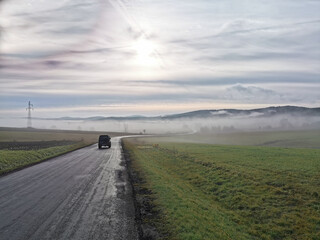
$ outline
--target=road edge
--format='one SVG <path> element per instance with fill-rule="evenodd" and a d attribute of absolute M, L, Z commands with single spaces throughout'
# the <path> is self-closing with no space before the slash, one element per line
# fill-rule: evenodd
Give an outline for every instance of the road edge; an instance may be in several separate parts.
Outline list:
<path fill-rule="evenodd" d="M 153 226 L 149 223 L 143 222 L 143 216 L 153 215 L 156 213 L 152 209 L 154 208 L 153 204 L 151 200 L 151 196 L 152 194 L 150 190 L 138 186 L 143 183 L 144 179 L 140 176 L 139 172 L 135 171 L 132 166 L 132 159 L 129 152 L 125 147 L 123 141 L 124 138 L 121 138 L 120 140 L 127 171 L 128 175 L 129 184 L 131 185 L 132 193 L 132 197 L 134 202 L 135 214 L 135 219 L 137 227 L 139 238 L 141 240 L 155 240 L 162 239 L 162 234 Z"/>

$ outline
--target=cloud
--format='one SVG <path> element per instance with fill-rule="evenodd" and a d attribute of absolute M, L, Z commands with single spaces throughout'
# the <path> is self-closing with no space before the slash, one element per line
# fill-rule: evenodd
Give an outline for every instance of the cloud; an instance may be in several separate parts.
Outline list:
<path fill-rule="evenodd" d="M 4 31 L 0 48 L 1 59 L 0 68 L 0 94 L 3 104 L 0 109 L 7 105 L 19 106 L 18 100 L 23 102 L 31 96 L 37 101 L 46 105 L 62 107 L 66 105 L 79 107 L 97 102 L 101 104 L 112 103 L 158 104 L 164 102 L 181 106 L 196 102 L 209 105 L 213 102 L 219 104 L 270 104 L 287 104 L 296 103 L 310 105 L 320 104 L 319 93 L 320 57 L 319 38 L 320 38 L 318 9 L 320 5 L 319 1 L 282 0 L 284 1 L 233 0 L 219 1 L 215 0 L 183 1 L 133 1 L 63 0 L 59 1 L 33 0 L 33 6 L 28 5 L 29 0 L 4 1 L 2 6 L 1 21 Z M 66 99 L 58 102 L 54 99 Z"/>
<path fill-rule="evenodd" d="M 315 84 L 319 83 L 319 79 L 318 74 L 312 73 L 307 74 L 304 72 L 285 72 L 287 71 L 279 72 L 253 72 L 249 74 L 245 72 L 238 71 L 234 75 L 228 76 L 201 77 L 187 76 L 183 78 L 169 79 L 147 80 L 134 80 L 126 81 L 126 84 L 140 84 L 144 85 L 165 84 L 169 86 L 191 86 L 189 87 L 198 86 L 228 86 L 238 84 L 267 84 L 265 83 L 274 84 L 293 84 L 302 82 L 306 85 Z"/>
<path fill-rule="evenodd" d="M 93 1 L 73 1 L 78 3 L 72 4 L 68 1 L 53 2 L 36 0 L 32 1 L 24 1 L 18 0 L 16 3 L 4 2 L 2 10 L 2 25 L 3 35 L 0 50 L 4 56 L 17 59 L 32 59 L 41 58 L 54 55 L 81 42 L 92 30 L 97 21 L 98 14 L 100 10 L 99 5 L 97 0 Z M 18 6 L 24 6 L 22 9 Z"/>
<path fill-rule="evenodd" d="M 272 103 L 274 101 L 276 102 L 283 98 L 283 96 L 275 91 L 268 89 L 263 88 L 254 86 L 244 86 L 240 84 L 238 84 L 233 86 L 226 89 L 226 98 L 234 100 L 256 101 L 270 102 L 271 99 Z"/>

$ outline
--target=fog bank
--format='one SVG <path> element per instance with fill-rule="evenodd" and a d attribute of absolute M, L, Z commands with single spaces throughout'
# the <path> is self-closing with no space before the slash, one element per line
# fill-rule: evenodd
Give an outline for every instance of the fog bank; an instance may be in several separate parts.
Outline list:
<path fill-rule="evenodd" d="M 217 117 L 213 116 L 208 118 L 193 118 L 183 117 L 176 119 L 160 119 L 152 118 L 138 119 L 104 120 L 85 120 L 81 119 L 77 120 L 32 119 L 32 128 L 49 129 L 56 129 L 73 130 L 117 132 L 144 133 L 156 133 L 158 134 L 195 132 L 204 133 L 210 133 L 246 131 L 264 131 L 287 130 L 301 130 L 320 129 L 320 116 L 313 116 L 297 115 L 293 116 L 289 114 L 283 114 L 270 117 L 248 116 L 231 116 Z M 27 118 L 0 118 L 0 126 L 5 127 L 27 127 Z"/>

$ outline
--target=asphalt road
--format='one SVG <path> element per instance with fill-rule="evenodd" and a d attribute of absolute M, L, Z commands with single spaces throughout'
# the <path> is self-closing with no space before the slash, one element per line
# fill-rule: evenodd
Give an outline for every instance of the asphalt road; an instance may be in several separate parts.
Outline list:
<path fill-rule="evenodd" d="M 26 240 L 30 239 L 39 240 L 52 239 L 56 240 L 61 239 L 73 240 L 90 239 L 108 240 L 117 239 L 139 239 L 134 218 L 135 217 L 131 186 L 128 182 L 127 175 L 121 153 L 120 138 L 113 138 L 111 149 L 98 150 L 97 145 L 90 146 L 47 161 L 0 178 L 0 240 Z"/>

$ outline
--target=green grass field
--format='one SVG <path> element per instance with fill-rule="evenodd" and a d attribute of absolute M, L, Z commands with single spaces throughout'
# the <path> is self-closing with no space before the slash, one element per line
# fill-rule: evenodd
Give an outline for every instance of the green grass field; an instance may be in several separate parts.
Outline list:
<path fill-rule="evenodd" d="M 81 148 L 89 144 L 82 142 L 61 146 L 51 147 L 35 150 L 8 150 L 6 149 L 0 150 L 0 175 L 30 165 L 43 161 L 50 158 L 55 157 L 68 152 Z"/>
<path fill-rule="evenodd" d="M 249 240 L 254 239 L 273 240 L 284 239 L 315 240 L 320 238 L 320 149 L 304 149 L 249 146 L 229 146 L 187 143 L 159 142 L 157 138 L 147 139 L 124 139 L 124 146 L 131 158 L 131 167 L 143 180 L 134 184 L 135 188 L 143 188 L 149 190 L 142 193 L 137 192 L 136 198 L 141 199 L 145 198 L 151 201 L 153 212 L 159 215 L 154 218 L 142 213 L 142 223 L 155 225 L 162 234 L 163 238 L 187 240 L 196 239 L 237 239 Z"/>
<path fill-rule="evenodd" d="M 69 131 L 57 130 L 22 129 L 8 128 L 0 128 L 0 175 L 18 169 L 43 161 L 48 159 L 97 142 L 99 134 L 107 134 L 102 132 Z M 120 133 L 107 133 L 113 137 L 122 134 Z"/>
<path fill-rule="evenodd" d="M 280 147 L 301 148 L 320 148 L 320 130 L 300 130 L 298 131 L 267 131 L 245 132 L 217 133 L 198 133 L 186 135 L 179 135 L 167 137 L 157 138 L 157 141 L 166 142 L 183 142 L 198 143 L 234 145 L 268 146 Z"/>

